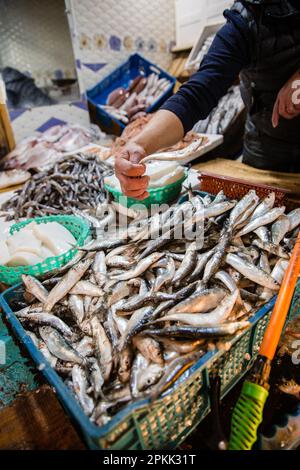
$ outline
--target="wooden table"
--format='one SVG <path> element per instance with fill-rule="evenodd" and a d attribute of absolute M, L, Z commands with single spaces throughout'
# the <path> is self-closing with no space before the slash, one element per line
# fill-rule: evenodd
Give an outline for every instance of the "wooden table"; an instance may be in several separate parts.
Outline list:
<path fill-rule="evenodd" d="M 205 172 L 205 171 L 219 175 L 231 177 L 239 179 L 243 179 L 249 182 L 268 185 L 289 190 L 292 193 L 291 198 L 296 201 L 299 201 L 300 206 L 300 173 L 296 174 L 278 172 L 274 172 L 263 170 L 259 170 L 236 160 L 231 160 L 220 158 L 216 159 L 204 162 L 199 162 L 193 165 L 193 169 Z"/>

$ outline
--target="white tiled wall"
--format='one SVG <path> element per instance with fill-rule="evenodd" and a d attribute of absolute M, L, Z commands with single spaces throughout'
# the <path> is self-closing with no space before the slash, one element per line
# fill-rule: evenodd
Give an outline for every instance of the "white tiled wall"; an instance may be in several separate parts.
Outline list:
<path fill-rule="evenodd" d="M 174 0 L 70 0 L 66 0 L 67 8 L 73 28 L 73 43 L 82 90 L 86 90 L 94 85 L 128 57 L 132 53 L 137 51 L 150 60 L 165 68 L 169 66 L 172 58 L 170 51 L 175 39 L 175 5 Z"/>
<path fill-rule="evenodd" d="M 131 54 L 137 51 L 153 62 L 166 69 L 170 65 L 172 57 L 170 51 L 175 39 L 175 7 L 174 0 L 65 0 L 66 11 L 69 22 L 71 39 L 73 48 L 78 77 L 83 100 L 85 90 L 96 84 L 100 79 L 108 74 Z M 14 113 L 12 125 L 18 141 L 46 126 L 60 121 L 71 123 L 88 124 L 88 114 L 84 107 L 74 103 L 69 105 L 59 105 L 47 107 L 35 108 L 31 110 L 20 110 Z M 43 16 L 42 4 L 47 0 L 30 0 L 36 9 L 40 4 L 39 15 Z M 53 22 L 49 32 L 54 36 L 60 26 Z M 64 41 L 60 41 L 57 45 L 57 52 L 63 54 Z M 46 50 L 47 46 L 43 42 L 41 46 L 42 50 Z M 22 0 L 11 0 L 21 4 Z M 64 0 L 53 0 L 57 3 Z"/>

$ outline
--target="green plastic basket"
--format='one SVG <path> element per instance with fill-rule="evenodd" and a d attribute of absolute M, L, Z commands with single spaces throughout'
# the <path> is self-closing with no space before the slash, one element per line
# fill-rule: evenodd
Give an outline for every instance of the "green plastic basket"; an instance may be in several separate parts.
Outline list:
<path fill-rule="evenodd" d="M 78 250 L 76 249 L 71 249 L 59 256 L 51 257 L 47 258 L 42 262 L 35 265 L 29 266 L 12 267 L 0 266 L 0 281 L 7 285 L 12 285 L 20 282 L 22 274 L 25 274 L 38 277 L 48 272 L 59 268 L 65 265 L 74 257 Z M 75 216 L 59 215 L 40 217 L 29 219 L 13 225 L 10 229 L 10 235 L 20 230 L 32 222 L 39 224 L 53 222 L 58 222 L 71 232 L 74 237 L 77 241 L 77 246 L 82 246 L 89 234 L 89 226 L 81 219 Z"/>
<path fill-rule="evenodd" d="M 128 207 L 138 204 L 144 205 L 145 207 L 150 208 L 153 204 L 159 205 L 169 203 L 173 201 L 177 198 L 181 191 L 182 185 L 187 177 L 187 171 L 185 170 L 184 176 L 175 182 L 170 184 L 163 187 L 148 189 L 149 197 L 141 201 L 134 198 L 124 196 L 122 192 L 117 189 L 113 188 L 107 184 L 105 184 L 105 188 L 113 195 L 114 199 L 122 205 Z"/>

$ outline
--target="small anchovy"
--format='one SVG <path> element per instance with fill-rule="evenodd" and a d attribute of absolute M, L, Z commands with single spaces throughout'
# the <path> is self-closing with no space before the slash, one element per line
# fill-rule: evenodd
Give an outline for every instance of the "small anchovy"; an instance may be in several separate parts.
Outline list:
<path fill-rule="evenodd" d="M 71 338 L 73 335 L 73 333 L 69 326 L 65 323 L 59 318 L 54 315 L 47 313 L 43 312 L 23 313 L 21 311 L 17 312 L 16 311 L 16 315 L 22 322 L 29 323 L 41 326 L 50 326 L 60 332 L 64 336 Z"/>
<path fill-rule="evenodd" d="M 203 288 L 202 290 L 197 291 L 192 295 L 176 305 L 171 309 L 169 310 L 169 314 L 184 313 L 197 313 L 206 312 L 216 307 L 224 298 L 226 294 L 226 290 L 219 288 L 215 288 L 207 289 Z"/>
<path fill-rule="evenodd" d="M 193 282 L 197 280 L 199 280 L 200 276 L 202 273 L 209 260 L 215 252 L 215 248 L 212 249 L 199 255 L 198 256 L 196 265 L 194 269 L 191 274 L 187 277 L 186 281 L 189 282 Z"/>
<path fill-rule="evenodd" d="M 125 347 L 120 353 L 119 361 L 118 376 L 119 379 L 121 383 L 125 383 L 129 382 L 130 378 L 131 367 L 133 359 L 133 352 L 130 346 Z"/>
<path fill-rule="evenodd" d="M 235 281 L 229 273 L 225 271 L 221 270 L 217 272 L 214 277 L 225 285 L 230 292 L 234 292 L 237 288 L 237 285 Z"/>
<path fill-rule="evenodd" d="M 198 327 L 205 326 L 213 326 L 217 324 L 223 323 L 229 316 L 232 311 L 235 304 L 239 295 L 239 291 L 235 290 L 234 292 L 226 297 L 217 308 L 208 313 L 185 313 L 169 314 L 155 321 L 156 322 L 162 322 L 175 321 L 189 325 Z"/>
<path fill-rule="evenodd" d="M 178 284 L 189 274 L 194 270 L 197 260 L 197 246 L 196 242 L 192 242 L 189 246 L 184 257 L 180 266 L 176 272 L 173 278 L 173 282 L 174 284 Z"/>
<path fill-rule="evenodd" d="M 175 265 L 174 259 L 170 256 L 167 260 L 167 264 L 165 268 L 159 268 L 158 275 L 157 275 L 153 289 L 153 293 L 159 291 L 162 287 L 167 285 L 170 284 L 174 277 L 176 268 Z"/>
<path fill-rule="evenodd" d="M 271 269 L 270 264 L 268 258 L 268 257 L 264 251 L 263 253 L 261 253 L 259 261 L 259 268 L 264 271 L 268 273 L 269 274 L 271 273 Z"/>
<path fill-rule="evenodd" d="M 287 214 L 290 224 L 289 231 L 291 231 L 293 230 L 300 225 L 300 208 L 298 208 Z"/>
<path fill-rule="evenodd" d="M 146 247 L 138 257 L 139 261 L 147 257 L 161 248 L 165 245 L 169 243 L 174 237 L 174 235 L 175 229 L 173 228 L 168 231 L 158 238 L 154 240 L 151 240 L 148 242 Z"/>
<path fill-rule="evenodd" d="M 95 360 L 92 364 L 90 368 L 90 377 L 91 385 L 93 390 L 94 398 L 97 399 L 101 396 L 103 396 L 102 388 L 104 384 L 104 379 L 102 375 L 101 369 L 97 360 Z"/>
<path fill-rule="evenodd" d="M 254 204 L 255 204 L 257 200 L 257 196 L 255 191 L 254 190 L 250 190 L 235 206 L 231 212 L 229 217 L 229 221 L 230 225 L 234 227 L 238 224 L 245 211 Z"/>
<path fill-rule="evenodd" d="M 138 335 L 134 337 L 132 342 L 134 347 L 149 361 L 160 365 L 164 365 L 164 361 L 163 352 L 160 343 L 152 338 L 141 337 Z"/>
<path fill-rule="evenodd" d="M 149 362 L 142 354 L 138 353 L 135 357 L 132 366 L 130 377 L 130 388 L 131 394 L 133 398 L 137 398 L 138 397 L 140 393 L 138 389 L 138 376 L 142 370 L 146 368 L 149 364 Z"/>
<path fill-rule="evenodd" d="M 79 402 L 83 409 L 85 413 L 89 416 L 91 415 L 95 407 L 93 399 L 87 394 L 88 383 L 85 371 L 78 365 L 74 365 L 72 369 L 72 379 L 74 390 Z"/>
<path fill-rule="evenodd" d="M 257 197 L 255 201 L 254 200 L 253 205 L 249 206 L 241 216 L 239 219 L 239 222 L 235 225 L 234 229 L 239 230 L 245 226 L 252 218 L 253 213 L 259 202 L 259 198 Z"/>
<path fill-rule="evenodd" d="M 274 255 L 284 259 L 289 259 L 290 257 L 283 247 L 279 245 L 275 245 L 271 243 L 264 243 L 259 240 L 254 240 L 252 244 L 258 247 L 258 248 L 267 252 Z"/>
<path fill-rule="evenodd" d="M 81 261 L 69 270 L 65 276 L 62 279 L 50 292 L 44 304 L 45 311 L 50 312 L 56 303 L 60 301 L 64 297 L 65 297 L 75 284 L 81 279 L 92 263 L 92 259 L 87 259 L 82 261 Z"/>
<path fill-rule="evenodd" d="M 91 321 L 92 332 L 94 337 L 97 354 L 102 374 L 105 382 L 109 380 L 112 370 L 113 366 L 112 347 L 110 342 L 102 325 L 99 320 L 94 316 Z"/>
<path fill-rule="evenodd" d="M 153 317 L 154 307 L 148 306 L 149 307 L 144 307 L 135 311 L 128 322 L 126 329 L 124 333 L 121 338 L 119 348 L 121 352 L 128 344 L 131 340 L 133 336 L 137 335 L 143 328 L 145 324 L 149 323 Z"/>
<path fill-rule="evenodd" d="M 185 340 L 176 340 L 162 337 L 158 337 L 157 340 L 168 350 L 173 351 L 179 354 L 186 354 L 194 351 L 204 344 L 205 343 L 205 339 L 190 340 L 189 341 Z"/>
<path fill-rule="evenodd" d="M 43 355 L 48 362 L 49 362 L 50 366 L 54 368 L 56 367 L 58 362 L 58 358 L 53 355 L 49 350 L 45 342 L 41 340 L 39 340 L 39 347 L 38 345 L 39 350 Z"/>
<path fill-rule="evenodd" d="M 107 294 L 108 300 L 107 298 L 108 307 L 110 307 L 118 302 L 123 299 L 129 296 L 131 291 L 130 287 L 126 284 L 128 283 L 124 281 L 117 281 L 111 288 L 109 293 Z"/>
<path fill-rule="evenodd" d="M 105 398 L 110 401 L 117 401 L 128 398 L 129 396 L 131 399 L 130 385 L 128 384 L 125 385 L 120 382 L 116 381 L 109 385 L 105 391 Z"/>
<path fill-rule="evenodd" d="M 227 323 L 219 325 L 215 325 L 211 327 L 206 327 L 180 326 L 176 326 L 168 327 L 161 329 L 151 329 L 145 330 L 140 334 L 147 336 L 162 336 L 178 338 L 213 338 L 226 336 L 234 334 L 238 331 L 248 327 L 250 323 L 246 321 L 242 321 L 236 322 Z"/>
<path fill-rule="evenodd" d="M 45 281 L 49 280 L 49 283 L 54 278 L 59 276 L 60 277 L 67 273 L 70 269 L 71 268 L 81 261 L 85 254 L 82 250 L 79 250 L 71 260 L 65 265 L 61 267 L 51 271 L 42 276 L 40 276 L 40 280 Z"/>
<path fill-rule="evenodd" d="M 106 261 L 106 257 L 104 251 L 100 251 L 96 253 L 92 266 L 92 270 L 95 277 L 95 279 L 99 287 L 101 287 L 105 284 L 106 280 L 107 272 Z"/>
<path fill-rule="evenodd" d="M 236 205 L 236 201 L 222 201 L 224 202 L 217 203 L 205 208 L 204 211 L 204 218 L 207 218 L 205 219 L 216 217 L 230 210 Z M 191 219 L 194 219 L 195 223 L 197 223 L 197 214 Z"/>
<path fill-rule="evenodd" d="M 100 223 L 98 218 L 92 216 L 92 215 L 75 208 L 72 209 L 73 214 L 77 216 L 86 220 L 92 227 L 96 228 L 100 227 Z"/>
<path fill-rule="evenodd" d="M 73 343 L 73 346 L 79 354 L 83 357 L 89 357 L 93 355 L 94 353 L 94 346 L 93 339 L 89 336 L 85 336 L 77 343 Z"/>
<path fill-rule="evenodd" d="M 228 254 L 226 257 L 226 263 L 230 265 L 248 279 L 258 284 L 276 291 L 279 290 L 279 286 L 277 282 L 267 273 L 263 271 L 253 264 L 252 264 L 236 255 L 232 254 Z"/>
<path fill-rule="evenodd" d="M 30 331 L 26 331 L 26 334 L 30 337 L 34 344 L 37 348 L 43 355 L 48 362 L 49 362 L 50 366 L 55 368 L 57 362 L 57 358 L 52 355 L 43 341 L 38 338 L 34 333 Z"/>
<path fill-rule="evenodd" d="M 250 221 L 254 220 L 256 218 L 266 214 L 268 212 L 274 207 L 275 202 L 275 198 L 276 196 L 274 192 L 271 192 L 270 194 L 263 199 L 261 203 L 257 206 L 252 215 L 250 219 Z"/>
<path fill-rule="evenodd" d="M 244 300 L 251 303 L 251 304 L 255 304 L 258 301 L 259 297 L 258 295 L 250 292 L 244 289 L 240 289 L 240 293 L 242 300 Z"/>
<path fill-rule="evenodd" d="M 207 263 L 204 270 L 203 279 L 203 283 L 207 283 L 213 275 L 217 272 L 225 254 L 225 251 L 230 241 L 232 233 L 231 229 L 230 229 L 226 223 L 221 233 L 219 242 L 212 256 Z"/>
<path fill-rule="evenodd" d="M 263 243 L 269 243 L 271 240 L 271 235 L 269 231 L 266 226 L 263 226 L 259 227 L 255 230 L 252 232 L 256 234 Z"/>
<path fill-rule="evenodd" d="M 204 355 L 204 351 L 199 351 L 195 352 L 189 353 L 179 357 L 175 357 L 168 365 L 165 369 L 163 374 L 161 378 L 157 383 L 152 389 L 150 395 L 152 401 L 156 399 L 165 391 L 178 380 L 180 376 L 192 366 L 200 357 Z"/>
<path fill-rule="evenodd" d="M 143 159 L 139 162 L 144 164 L 145 163 L 151 161 L 174 161 L 174 156 L 176 159 L 176 161 L 181 161 L 181 160 L 185 161 L 188 156 L 193 155 L 196 150 L 203 145 L 203 138 L 201 138 L 193 142 L 187 147 L 181 150 L 178 150 L 174 152 L 162 152 L 149 155 L 143 158 Z"/>
<path fill-rule="evenodd" d="M 186 230 L 190 229 L 193 225 L 203 221 L 206 219 L 210 219 L 211 218 L 216 217 L 228 211 L 234 207 L 236 203 L 235 201 L 223 201 L 225 202 L 218 203 L 204 208 L 199 211 L 193 215 L 189 221 L 185 225 Z"/>
<path fill-rule="evenodd" d="M 69 294 L 74 295 L 81 295 L 93 297 L 99 297 L 103 296 L 103 289 L 89 281 L 83 280 L 77 282 L 73 288 L 69 291 Z"/>
<path fill-rule="evenodd" d="M 134 264 L 134 260 L 129 260 L 125 257 L 120 255 L 115 255 L 117 256 L 110 257 L 107 261 L 107 266 L 111 268 L 128 269 Z"/>
<path fill-rule="evenodd" d="M 80 324 L 84 320 L 85 312 L 84 308 L 84 304 L 82 296 L 74 295 L 70 295 L 68 299 L 68 304 L 69 308 L 74 316 L 76 320 L 76 322 Z"/>
<path fill-rule="evenodd" d="M 67 342 L 59 332 L 53 328 L 48 326 L 44 327 L 44 326 L 39 328 L 40 335 L 45 343 L 51 354 L 63 361 L 79 364 L 85 364 L 85 358 L 81 356 L 71 344 Z"/>
<path fill-rule="evenodd" d="M 153 291 L 142 294 L 138 294 L 124 301 L 119 303 L 117 309 L 118 312 L 130 312 L 138 309 L 142 307 L 146 304 L 151 302 L 152 303 L 156 303 L 174 299 L 175 295 L 173 294 L 169 294 L 162 292 L 151 292 Z"/>
<path fill-rule="evenodd" d="M 135 278 L 139 276 L 145 272 L 148 268 L 162 257 L 165 255 L 162 253 L 153 253 L 153 254 L 144 259 L 143 259 L 131 270 L 125 273 L 119 275 L 113 276 L 113 279 L 116 279 L 121 281 L 123 280 L 127 280 Z"/>
<path fill-rule="evenodd" d="M 48 291 L 39 280 L 29 275 L 22 275 L 22 280 L 24 284 L 27 291 L 40 301 L 40 302 L 45 303 L 48 296 Z"/>
<path fill-rule="evenodd" d="M 137 377 L 137 388 L 138 392 L 143 392 L 145 391 L 157 383 L 163 375 L 164 369 L 161 365 L 152 363 L 147 366 L 147 368 L 141 371 L 140 372 Z"/>
<path fill-rule="evenodd" d="M 171 257 L 174 261 L 178 261 L 181 262 L 183 260 L 184 256 L 184 254 L 166 250 L 165 252 L 166 256 L 167 256 Z"/>
<path fill-rule="evenodd" d="M 118 363 L 118 354 L 117 350 L 119 339 L 119 333 L 118 329 L 114 320 L 114 311 L 111 307 L 107 313 L 106 321 L 104 321 L 103 326 L 105 330 L 107 336 L 111 344 L 113 353 L 113 358 L 115 367 L 117 367 Z"/>
<path fill-rule="evenodd" d="M 275 222 L 272 226 L 271 229 L 272 238 L 272 242 L 274 245 L 278 245 L 282 241 L 285 236 L 285 235 L 289 230 L 290 226 L 290 222 L 289 218 L 285 215 L 281 215 Z"/>
<path fill-rule="evenodd" d="M 123 239 L 118 239 L 104 238 L 102 239 L 97 239 L 82 247 L 80 247 L 81 250 L 87 252 L 111 250 L 112 249 L 120 246 L 125 244 L 127 240 Z"/>
<path fill-rule="evenodd" d="M 247 234 L 251 232 L 261 226 L 267 225 L 273 222 L 277 219 L 284 213 L 285 209 L 285 207 L 281 207 L 279 208 L 275 208 L 270 210 L 270 211 L 263 215 L 256 218 L 247 224 L 242 230 L 237 233 L 237 236 L 242 236 Z"/>
<path fill-rule="evenodd" d="M 289 263 L 288 261 L 283 259 L 279 259 L 276 263 L 271 273 L 271 277 L 280 285 L 282 282 L 287 268 Z M 271 299 L 274 295 L 274 291 L 270 289 L 266 288 L 265 287 L 259 297 L 260 299 L 261 300 L 266 302 Z"/>
<path fill-rule="evenodd" d="M 227 199 L 225 194 L 223 190 L 222 190 L 220 191 L 219 191 L 215 198 L 214 197 L 213 204 L 215 204 L 225 201 Z"/>

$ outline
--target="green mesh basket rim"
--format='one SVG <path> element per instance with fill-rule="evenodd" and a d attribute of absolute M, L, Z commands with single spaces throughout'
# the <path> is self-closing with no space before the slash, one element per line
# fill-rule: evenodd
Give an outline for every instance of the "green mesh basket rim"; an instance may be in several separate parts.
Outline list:
<path fill-rule="evenodd" d="M 131 207 L 132 205 L 139 204 L 146 205 L 144 206 L 148 207 L 152 204 L 161 204 L 170 202 L 173 199 L 178 196 L 183 182 L 187 179 L 187 169 L 184 169 L 184 174 L 181 178 L 174 182 L 167 185 L 161 187 L 153 188 L 148 189 L 149 197 L 142 201 L 129 197 L 126 198 L 126 202 L 127 207 Z M 104 184 L 106 190 L 111 193 L 116 201 L 120 202 L 121 198 L 125 198 L 120 190 L 114 188 L 107 184 Z M 162 194 L 161 201 L 157 198 Z"/>
<path fill-rule="evenodd" d="M 75 256 L 78 251 L 76 248 L 72 248 L 61 255 L 49 257 L 42 261 L 34 265 L 28 266 L 9 267 L 0 265 L 0 281 L 10 285 L 16 283 L 20 278 L 22 274 L 28 274 L 32 273 L 32 275 L 42 275 L 53 270 L 61 267 L 71 260 Z M 77 241 L 77 246 L 83 246 L 84 243 L 90 232 L 90 228 L 84 220 L 76 216 L 68 215 L 53 215 L 41 217 L 31 218 L 12 225 L 9 230 L 10 235 L 21 230 L 23 228 L 33 222 L 39 224 L 53 222 L 61 223 L 66 229 L 70 231 Z M 78 237 L 64 224 L 71 223 L 77 226 L 81 232 Z"/>
<path fill-rule="evenodd" d="M 188 170 L 184 169 L 184 175 L 179 179 L 174 182 L 167 185 L 155 188 L 152 188 L 148 189 L 150 196 L 154 196 L 157 193 L 164 191 L 172 190 L 176 188 L 182 184 L 185 180 L 187 177 L 187 171 Z M 112 187 L 106 183 L 105 182 L 104 187 L 115 196 L 119 197 L 123 195 L 123 193 L 117 189 Z M 137 200 L 137 202 L 141 202 L 139 201 Z"/>

